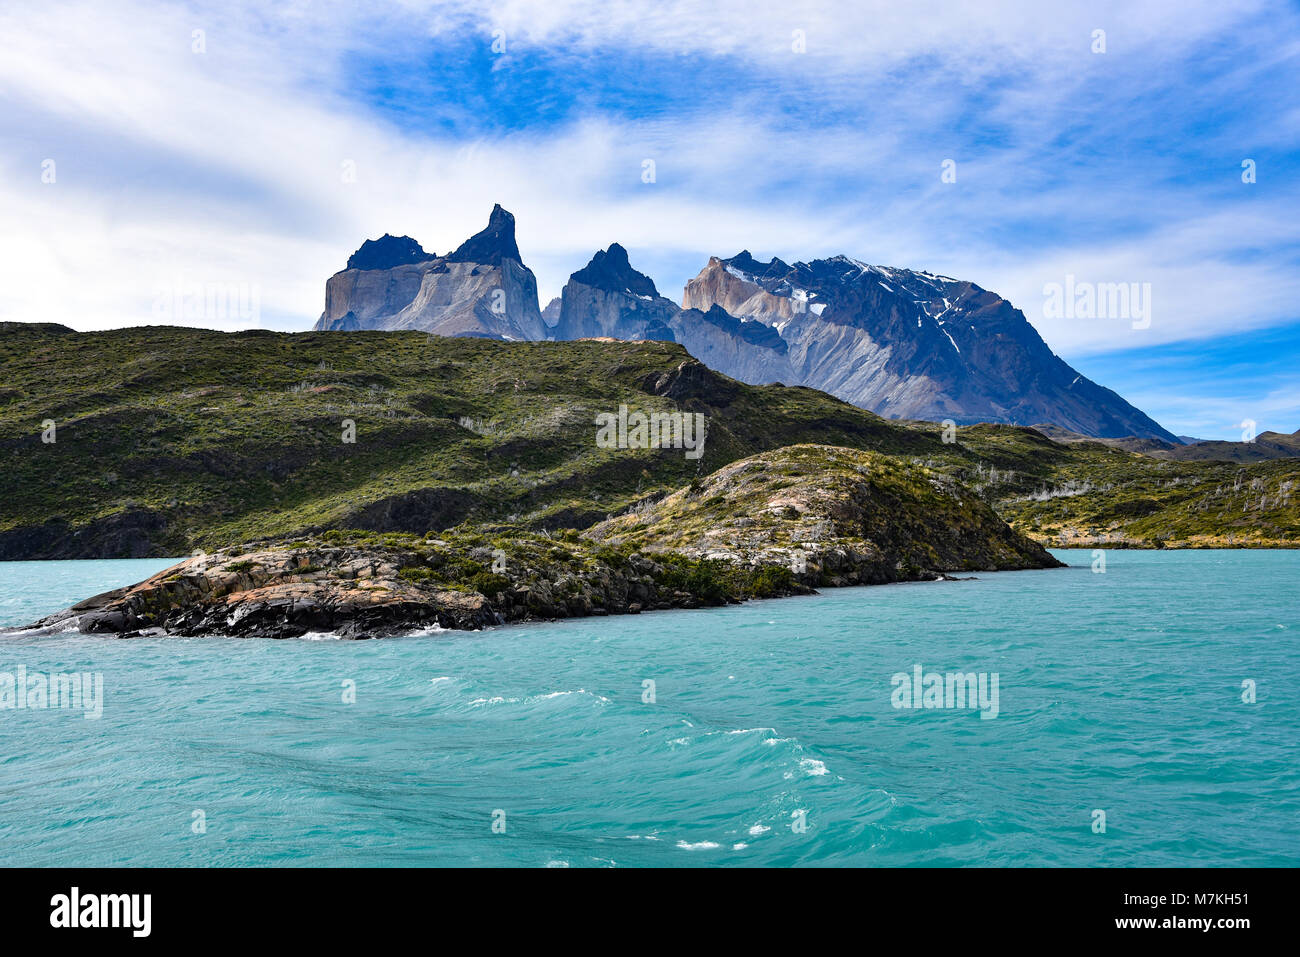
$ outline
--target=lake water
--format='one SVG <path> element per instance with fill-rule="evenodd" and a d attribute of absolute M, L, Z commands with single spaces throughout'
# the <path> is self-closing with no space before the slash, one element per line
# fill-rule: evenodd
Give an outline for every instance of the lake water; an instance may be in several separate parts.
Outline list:
<path fill-rule="evenodd" d="M 1300 863 L 1300 551 L 1108 552 L 1105 574 L 1093 573 L 1090 552 L 1060 551 L 1069 569 L 978 575 L 978 580 L 846 589 L 721 609 L 670 612 L 359 642 L 327 640 L 117 639 L 99 636 L 0 637 L 0 697 L 6 673 L 90 672 L 103 675 L 102 716 L 51 708 L 0 709 L 0 842 L 7 865 L 1153 865 L 1295 865 Z M 144 578 L 167 561 L 0 563 L 0 625 L 20 625 L 99 591 Z M 998 675 L 997 716 L 972 708 L 897 708 L 894 675 L 933 671 Z M 1246 680 L 1255 682 L 1255 703 L 1242 701 Z"/>

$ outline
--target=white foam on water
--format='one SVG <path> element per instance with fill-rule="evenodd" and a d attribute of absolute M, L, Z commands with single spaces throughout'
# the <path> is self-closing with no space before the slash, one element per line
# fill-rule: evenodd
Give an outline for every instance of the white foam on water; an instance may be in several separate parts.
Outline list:
<path fill-rule="evenodd" d="M 498 696 L 477 698 L 470 701 L 470 705 L 526 704 L 535 703 L 575 695 L 587 696 L 603 704 L 610 703 L 611 699 L 585 690 L 580 688 L 576 690 L 566 690 L 528 696 L 523 698 Z"/>
<path fill-rule="evenodd" d="M 588 696 L 602 703 L 609 703 L 611 699 L 595 693 L 589 692 L 581 688 L 574 691 L 560 691 L 539 695 L 531 696 L 525 700 L 530 702 L 532 701 L 547 700 L 572 695 L 583 695 Z"/>
<path fill-rule="evenodd" d="M 680 839 L 677 843 L 677 847 L 681 849 L 691 851 L 716 849 L 720 847 L 720 843 L 709 841 L 703 841 L 695 843 L 689 843 Z"/>
<path fill-rule="evenodd" d="M 453 629 L 447 629 L 435 623 L 426 627 L 407 633 L 405 637 L 417 638 L 418 637 L 428 637 L 453 631 Z"/>

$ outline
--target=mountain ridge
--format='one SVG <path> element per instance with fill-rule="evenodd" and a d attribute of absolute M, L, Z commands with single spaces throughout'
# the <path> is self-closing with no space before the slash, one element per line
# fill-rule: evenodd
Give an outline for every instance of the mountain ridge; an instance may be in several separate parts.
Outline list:
<path fill-rule="evenodd" d="M 721 372 L 754 385 L 773 382 L 814 387 L 889 418 L 1022 425 L 1045 422 L 1070 432 L 1106 439 L 1132 437 L 1176 444 L 1178 438 L 1113 391 L 1086 378 L 1052 351 L 1020 310 L 1000 296 L 974 283 L 924 271 L 871 265 L 845 255 L 790 264 L 776 257 L 762 263 L 746 249 L 728 259 L 714 256 L 684 288 L 679 304 L 660 294 L 652 278 L 633 267 L 626 247 L 613 242 L 570 276 L 560 296 L 540 310 L 535 277 L 523 263 L 515 237 L 515 216 L 495 204 L 486 227 L 445 256 L 418 260 L 424 250 L 410 237 L 369 240 L 327 284 L 326 308 L 315 329 L 336 331 L 416 329 L 434 334 L 520 340 L 603 338 L 674 341 Z M 394 262 L 387 268 L 352 268 L 354 263 Z"/>
<path fill-rule="evenodd" d="M 1173 442 L 1177 438 L 1112 391 L 1084 377 L 1052 352 L 1020 310 L 1001 297 L 970 282 L 921 271 L 870 265 L 844 255 L 789 265 L 776 258 L 762 264 L 744 251 L 728 260 L 714 257 L 683 291 L 683 307 L 723 306 L 728 312 L 772 325 L 790 344 L 792 371 L 796 383 L 815 386 L 887 417 L 954 421 L 960 425 L 984 421 L 1023 425 L 1041 420 L 1098 437 L 1147 436 Z"/>

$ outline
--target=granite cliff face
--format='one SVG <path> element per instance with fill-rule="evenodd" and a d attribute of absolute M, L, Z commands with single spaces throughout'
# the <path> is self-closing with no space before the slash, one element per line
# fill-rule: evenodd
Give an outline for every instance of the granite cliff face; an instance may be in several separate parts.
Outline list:
<path fill-rule="evenodd" d="M 795 383 L 796 377 L 790 363 L 788 344 L 775 329 L 757 321 L 737 318 L 717 304 L 704 309 L 687 309 L 679 311 L 670 324 L 677 340 L 693 355 L 713 369 L 729 369 L 728 375 L 752 384 Z"/>
<path fill-rule="evenodd" d="M 1004 299 L 971 283 L 923 272 L 874 266 L 843 257 L 789 265 L 776 258 L 763 264 L 744 251 L 731 259 L 714 259 L 685 287 L 683 306 L 704 310 L 718 305 L 732 315 L 752 319 L 773 328 L 787 344 L 792 377 L 785 382 L 815 387 L 888 417 L 1021 424 L 1047 421 L 1079 433 L 1104 437 L 1141 436 L 1176 442 L 1175 437 L 1112 391 L 1091 382 L 1053 354 L 1021 312 Z M 745 379 L 744 371 L 719 365 L 719 370 Z"/>
<path fill-rule="evenodd" d="M 548 306 L 547 315 L 554 324 L 551 333 L 556 339 L 604 337 L 632 340 L 676 341 L 712 369 L 727 369 L 730 376 L 755 384 L 788 381 L 792 376 L 787 355 L 787 345 L 778 332 L 762 323 L 737 319 L 720 306 L 684 310 L 660 294 L 650 278 L 631 267 L 626 250 L 616 242 L 604 251 L 598 251 L 586 267 L 572 275 L 560 298 Z"/>
<path fill-rule="evenodd" d="M 515 238 L 515 218 L 497 204 L 492 211 L 487 227 L 444 257 L 429 256 L 412 238 L 387 236 L 366 243 L 349 259 L 348 268 L 332 276 L 326 286 L 326 308 L 315 328 L 319 330 L 352 331 L 364 329 L 424 331 L 440 335 L 496 338 L 510 340 L 535 340 L 547 338 L 539 309 L 535 276 L 522 262 Z"/>
<path fill-rule="evenodd" d="M 588 265 L 571 276 L 554 311 L 555 325 L 549 332 L 558 341 L 594 337 L 609 337 L 618 339 L 676 341 L 668 323 L 681 311 L 675 303 L 659 294 L 652 280 L 631 267 L 626 250 L 616 242 L 604 251 L 598 251 Z"/>

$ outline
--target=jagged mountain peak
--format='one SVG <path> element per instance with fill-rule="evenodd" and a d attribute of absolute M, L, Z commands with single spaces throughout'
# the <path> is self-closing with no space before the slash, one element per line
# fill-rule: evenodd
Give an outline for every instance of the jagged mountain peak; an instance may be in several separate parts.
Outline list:
<path fill-rule="evenodd" d="M 513 215 L 497 204 L 492 209 L 487 226 L 445 257 L 428 255 L 412 238 L 387 236 L 365 244 L 349 262 L 349 267 L 327 280 L 325 309 L 316 327 L 320 330 L 413 329 L 453 336 L 477 336 L 510 340 L 545 338 L 547 331 L 538 307 L 535 275 L 520 260 Z"/>
<path fill-rule="evenodd" d="M 379 240 L 365 240 L 361 247 L 349 257 L 346 268 L 368 270 L 393 268 L 397 266 L 427 261 L 436 258 L 433 254 L 426 252 L 416 240 L 407 236 L 395 236 L 385 233 Z"/>
<path fill-rule="evenodd" d="M 743 250 L 734 256 L 726 259 L 711 258 L 710 263 L 716 262 L 740 278 L 757 283 L 770 276 L 782 275 L 790 271 L 791 267 L 776 256 L 766 263 L 756 259 L 748 250 Z"/>
<path fill-rule="evenodd" d="M 515 239 L 515 217 L 499 204 L 495 204 L 489 218 L 488 225 L 481 231 L 468 239 L 446 258 L 451 262 L 472 262 L 499 266 L 503 259 L 509 259 L 522 264 L 522 258 Z"/>
<path fill-rule="evenodd" d="M 609 291 L 630 293 L 637 296 L 659 297 L 657 288 L 651 279 L 631 266 L 626 249 L 616 242 L 603 251 L 597 251 L 588 265 L 571 276 L 571 280 Z"/>

